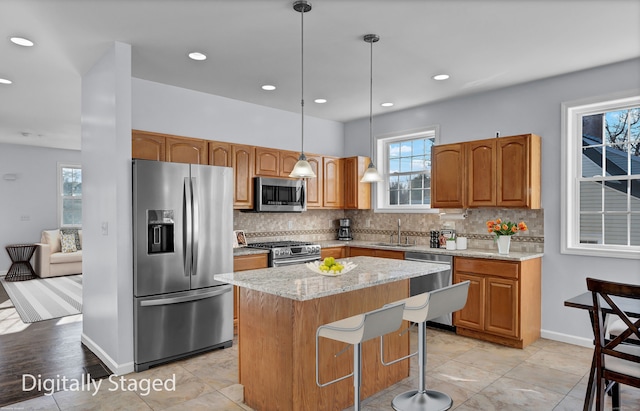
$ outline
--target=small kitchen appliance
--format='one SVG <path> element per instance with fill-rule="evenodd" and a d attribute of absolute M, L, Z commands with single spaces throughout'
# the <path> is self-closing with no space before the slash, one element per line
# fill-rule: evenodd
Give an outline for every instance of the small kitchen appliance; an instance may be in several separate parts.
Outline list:
<path fill-rule="evenodd" d="M 346 218 L 344 218 L 339 220 L 338 240 L 348 241 L 353 239 L 351 234 L 350 219 Z"/>
<path fill-rule="evenodd" d="M 246 247 L 265 249 L 269 249 L 268 263 L 269 267 L 279 267 L 288 265 L 299 264 L 320 260 L 321 246 L 310 242 L 292 241 L 275 241 L 271 242 L 251 243 Z"/>

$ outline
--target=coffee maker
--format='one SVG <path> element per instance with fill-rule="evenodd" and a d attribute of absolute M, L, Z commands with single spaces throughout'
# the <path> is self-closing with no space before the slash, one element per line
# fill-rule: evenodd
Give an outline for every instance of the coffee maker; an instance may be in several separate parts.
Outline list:
<path fill-rule="evenodd" d="M 350 219 L 346 218 L 344 218 L 339 220 L 339 224 L 340 224 L 338 232 L 338 240 L 342 240 L 346 241 L 351 240 L 353 239 L 351 233 L 350 223 Z"/>

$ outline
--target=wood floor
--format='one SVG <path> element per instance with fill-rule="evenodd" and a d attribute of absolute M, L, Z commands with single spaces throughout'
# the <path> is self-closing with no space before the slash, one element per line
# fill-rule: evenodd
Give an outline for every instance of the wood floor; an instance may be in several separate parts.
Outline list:
<path fill-rule="evenodd" d="M 0 407 L 43 395 L 45 391 L 32 390 L 23 392 L 23 375 L 32 375 L 36 378 L 60 378 L 64 377 L 80 379 L 85 372 L 84 368 L 104 364 L 90 351 L 81 344 L 82 323 L 79 316 L 60 318 L 23 325 L 11 311 L 15 312 L 10 300 L 2 286 L 0 286 Z M 33 381 L 27 376 L 27 389 Z"/>

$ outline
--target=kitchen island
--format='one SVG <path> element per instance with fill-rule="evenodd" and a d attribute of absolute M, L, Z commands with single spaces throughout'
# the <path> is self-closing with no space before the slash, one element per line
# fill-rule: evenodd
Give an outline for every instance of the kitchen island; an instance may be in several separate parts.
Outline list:
<path fill-rule="evenodd" d="M 318 326 L 351 316 L 379 308 L 385 304 L 409 297 L 409 279 L 448 269 L 447 265 L 369 257 L 356 257 L 340 260 L 352 262 L 358 266 L 352 270 L 339 276 L 323 276 L 312 271 L 304 265 L 296 265 L 216 275 L 215 279 L 239 286 L 239 381 L 244 387 L 244 397 L 246 405 L 259 410 L 332 410 L 348 408 L 353 402 L 353 382 L 351 378 L 323 388 L 318 387 L 315 382 L 315 337 Z M 361 394 L 364 399 L 409 376 L 409 361 L 402 361 L 387 368 L 380 363 L 379 340 L 374 338 L 362 345 L 363 373 Z M 351 349 L 336 357 L 345 344 L 321 338 L 320 355 L 321 359 L 320 374 L 323 382 L 349 373 L 352 369 Z M 385 356 L 387 360 L 407 355 L 409 351 L 409 333 L 393 333 L 385 338 Z"/>

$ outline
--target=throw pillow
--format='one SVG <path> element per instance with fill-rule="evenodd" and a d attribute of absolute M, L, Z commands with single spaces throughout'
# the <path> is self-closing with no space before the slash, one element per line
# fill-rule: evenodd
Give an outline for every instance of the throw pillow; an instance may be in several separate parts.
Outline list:
<path fill-rule="evenodd" d="M 64 253 L 68 253 L 77 251 L 75 239 L 75 236 L 72 234 L 62 234 L 61 239 L 61 244 L 62 252 Z"/>
<path fill-rule="evenodd" d="M 82 247 L 79 233 L 79 229 L 75 228 L 65 228 L 60 230 L 62 235 L 63 234 L 69 234 L 74 236 L 74 240 L 76 249 L 75 251 L 78 251 L 82 249 Z"/>

